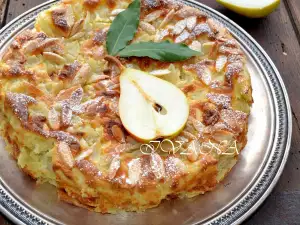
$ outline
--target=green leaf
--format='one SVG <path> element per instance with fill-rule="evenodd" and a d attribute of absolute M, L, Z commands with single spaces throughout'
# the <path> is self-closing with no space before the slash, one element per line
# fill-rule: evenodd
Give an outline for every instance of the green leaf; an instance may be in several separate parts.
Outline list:
<path fill-rule="evenodd" d="M 121 57 L 129 57 L 133 56 L 138 57 L 149 57 L 160 61 L 169 62 L 182 61 L 192 57 L 200 54 L 200 52 L 195 51 L 191 49 L 187 46 L 183 44 L 177 44 L 171 43 L 167 41 L 165 41 L 160 43 L 150 42 L 142 42 L 130 45 L 121 50 L 118 55 Z"/>
<path fill-rule="evenodd" d="M 140 12 L 140 0 L 134 0 L 128 7 L 126 10 L 118 14 L 116 18 L 113 21 L 110 27 L 107 35 L 106 44 L 107 50 L 109 54 L 114 56 L 128 44 L 128 42 L 132 40 L 139 24 Z"/>

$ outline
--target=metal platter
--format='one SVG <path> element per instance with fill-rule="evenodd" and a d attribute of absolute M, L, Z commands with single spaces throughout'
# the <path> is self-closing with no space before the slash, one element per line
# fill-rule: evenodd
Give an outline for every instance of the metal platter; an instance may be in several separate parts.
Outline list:
<path fill-rule="evenodd" d="M 149 224 L 153 225 L 160 224 L 240 224 L 255 211 L 271 192 L 282 172 L 288 157 L 291 139 L 292 127 L 291 111 L 287 93 L 279 73 L 268 56 L 255 40 L 236 24 L 211 8 L 192 0 L 186 0 L 184 4 L 199 8 L 226 26 L 240 43 L 248 57 L 248 65 L 252 80 L 254 101 L 249 122 L 248 143 L 246 147 L 242 152 L 238 163 L 224 181 L 213 192 L 187 200 L 164 201 L 158 208 L 148 210 L 143 213 L 126 213 L 115 215 L 106 215 L 93 213 L 83 209 L 66 204 L 57 200 L 55 188 L 49 185 L 36 186 L 35 182 L 21 172 L 17 167 L 15 162 L 4 149 L 4 142 L 0 140 L 0 155 L 1 159 L 0 170 L 0 210 L 14 222 L 18 224 L 70 224 L 74 225 L 89 224 L 113 224 L 126 225 Z M 52 0 L 32 9 L 20 16 L 3 28 L 0 32 L 0 55 L 10 43 L 14 37 L 23 30 L 32 26 L 38 13 L 50 7 L 57 0 Z"/>

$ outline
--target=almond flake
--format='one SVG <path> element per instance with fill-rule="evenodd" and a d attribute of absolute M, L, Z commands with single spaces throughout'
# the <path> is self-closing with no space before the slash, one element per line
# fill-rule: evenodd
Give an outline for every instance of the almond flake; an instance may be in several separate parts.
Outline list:
<path fill-rule="evenodd" d="M 36 100 L 33 98 L 24 94 L 23 94 L 8 92 L 6 95 L 6 99 L 11 108 L 16 116 L 22 121 L 20 122 L 27 122 L 29 114 L 28 113 L 28 104 L 35 103 L 36 103 Z"/>
<path fill-rule="evenodd" d="M 161 10 L 157 10 L 147 15 L 144 19 L 145 22 L 151 22 L 159 18 L 163 13 L 163 11 Z"/>
<path fill-rule="evenodd" d="M 151 153 L 150 160 L 150 164 L 153 172 L 157 179 L 159 180 L 165 177 L 165 172 L 164 163 L 161 157 L 157 153 L 153 153 L 152 155 Z"/>
<path fill-rule="evenodd" d="M 71 125 L 72 115 L 72 111 L 69 101 L 66 101 L 66 100 L 62 102 L 62 113 L 61 117 L 62 119 L 62 123 L 64 126 L 68 126 Z"/>
<path fill-rule="evenodd" d="M 116 16 L 120 13 L 124 11 L 126 9 L 116 9 L 112 10 L 111 14 L 112 16 Z"/>
<path fill-rule="evenodd" d="M 75 162 L 73 157 L 72 153 L 68 144 L 64 142 L 59 142 L 58 145 L 58 153 L 60 157 L 61 160 L 66 163 L 69 168 L 71 168 L 73 167 Z"/>
<path fill-rule="evenodd" d="M 148 33 L 151 34 L 155 34 L 155 27 L 150 24 L 146 22 L 141 21 L 140 24 L 139 24 L 142 29 L 143 30 Z"/>
<path fill-rule="evenodd" d="M 71 109 L 72 108 L 77 106 L 81 103 L 83 96 L 83 90 L 81 87 L 77 89 L 73 92 L 72 93 L 69 101 Z"/>
<path fill-rule="evenodd" d="M 46 59 L 57 64 L 61 64 L 65 63 L 65 59 L 61 56 L 57 54 L 50 52 L 44 52 L 43 55 L 45 58 Z"/>
<path fill-rule="evenodd" d="M 83 160 L 91 155 L 92 155 L 93 151 L 94 150 L 90 148 L 88 149 L 85 151 L 84 151 L 81 153 L 76 157 L 76 161 L 79 161 Z"/>
<path fill-rule="evenodd" d="M 90 73 L 91 69 L 89 65 L 90 64 L 83 64 L 81 68 L 78 71 L 72 81 L 72 84 L 75 85 L 79 84 L 84 85 L 87 80 L 88 80 Z"/>
<path fill-rule="evenodd" d="M 186 20 L 187 29 L 190 31 L 192 31 L 196 25 L 197 21 L 197 17 L 195 16 L 190 16 L 192 17 L 188 17 Z"/>
<path fill-rule="evenodd" d="M 150 74 L 156 76 L 160 76 L 167 75 L 171 73 L 171 71 L 167 69 L 163 69 L 159 70 L 154 70 L 149 73 Z"/>
<path fill-rule="evenodd" d="M 118 142 L 123 143 L 125 142 L 125 136 L 122 130 L 118 125 L 113 125 L 115 126 L 112 126 L 111 130 L 114 137 Z"/>
<path fill-rule="evenodd" d="M 172 17 L 173 18 L 175 14 L 175 10 L 173 8 L 165 17 L 159 26 L 159 28 L 161 28 L 165 26 L 166 24 L 170 22 L 171 19 L 172 21 Z"/>
<path fill-rule="evenodd" d="M 189 38 L 190 34 L 188 31 L 184 30 L 175 40 L 175 43 L 181 43 L 185 41 Z"/>
<path fill-rule="evenodd" d="M 109 169 L 108 175 L 109 179 L 113 179 L 116 175 L 116 174 L 120 167 L 120 156 L 118 155 L 114 157 L 111 162 Z"/>
<path fill-rule="evenodd" d="M 128 164 L 128 179 L 126 180 L 128 184 L 132 185 L 136 185 L 139 181 L 142 173 L 141 168 L 141 162 L 139 158 L 131 160 Z"/>
<path fill-rule="evenodd" d="M 48 120 L 49 124 L 52 129 L 57 130 L 60 128 L 60 124 L 59 113 L 54 109 L 56 108 L 51 108 L 49 111 L 48 116 Z"/>
<path fill-rule="evenodd" d="M 185 29 L 187 24 L 187 20 L 185 19 L 183 20 L 182 20 L 178 22 L 174 25 L 173 32 L 174 35 L 178 35 Z"/>
<path fill-rule="evenodd" d="M 218 56 L 218 57 L 216 61 L 216 70 L 217 72 L 221 72 L 224 68 L 227 62 L 227 57 L 223 55 L 222 55 Z"/>
<path fill-rule="evenodd" d="M 200 52 L 202 52 L 202 46 L 201 42 L 197 41 L 193 41 L 189 47 L 193 50 Z"/>

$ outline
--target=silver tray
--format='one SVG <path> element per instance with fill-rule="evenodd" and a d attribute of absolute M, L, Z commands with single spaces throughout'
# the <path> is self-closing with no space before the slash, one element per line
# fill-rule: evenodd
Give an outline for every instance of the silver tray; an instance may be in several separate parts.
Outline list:
<path fill-rule="evenodd" d="M 239 42 L 248 56 L 248 65 L 252 78 L 254 102 L 249 122 L 248 143 L 246 147 L 242 152 L 238 163 L 224 181 L 213 192 L 187 200 L 164 201 L 160 206 L 142 213 L 126 213 L 115 215 L 104 215 L 92 212 L 58 201 L 55 190 L 52 186 L 48 185 L 37 186 L 30 178 L 20 172 L 15 163 L 4 149 L 4 143 L 0 139 L 0 156 L 1 160 L 0 169 L 0 210 L 14 222 L 18 224 L 70 224 L 74 225 L 91 224 L 99 224 L 104 225 L 111 224 L 126 225 L 149 224 L 153 225 L 162 224 L 210 224 L 214 225 L 225 224 L 240 224 L 255 211 L 272 191 L 282 172 L 288 157 L 291 139 L 292 123 L 290 105 L 287 93 L 279 73 L 270 58 L 254 39 L 235 23 L 216 11 L 202 4 L 192 0 L 186 0 L 184 4 L 199 8 L 223 24 L 229 29 Z M 38 13 L 50 7 L 57 0 L 52 0 L 34 8 L 20 16 L 4 27 L 0 32 L 0 56 L 16 35 L 23 30 L 32 26 Z"/>

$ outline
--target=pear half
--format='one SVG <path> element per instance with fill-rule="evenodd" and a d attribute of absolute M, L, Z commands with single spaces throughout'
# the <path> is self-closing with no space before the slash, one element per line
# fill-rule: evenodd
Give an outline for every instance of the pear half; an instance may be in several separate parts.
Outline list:
<path fill-rule="evenodd" d="M 276 9 L 280 3 L 280 0 L 217 0 L 217 2 L 221 4 L 235 12 L 248 17 L 253 18 L 257 18 L 264 17 L 268 15 Z"/>
<path fill-rule="evenodd" d="M 163 137 L 170 137 L 180 133 L 187 121 L 189 114 L 189 105 L 185 94 L 178 88 L 174 85 L 166 81 L 139 70 L 129 68 L 125 68 L 120 77 L 120 84 L 121 94 L 119 102 L 119 111 L 121 120 L 127 131 L 140 141 L 148 141 Z"/>

